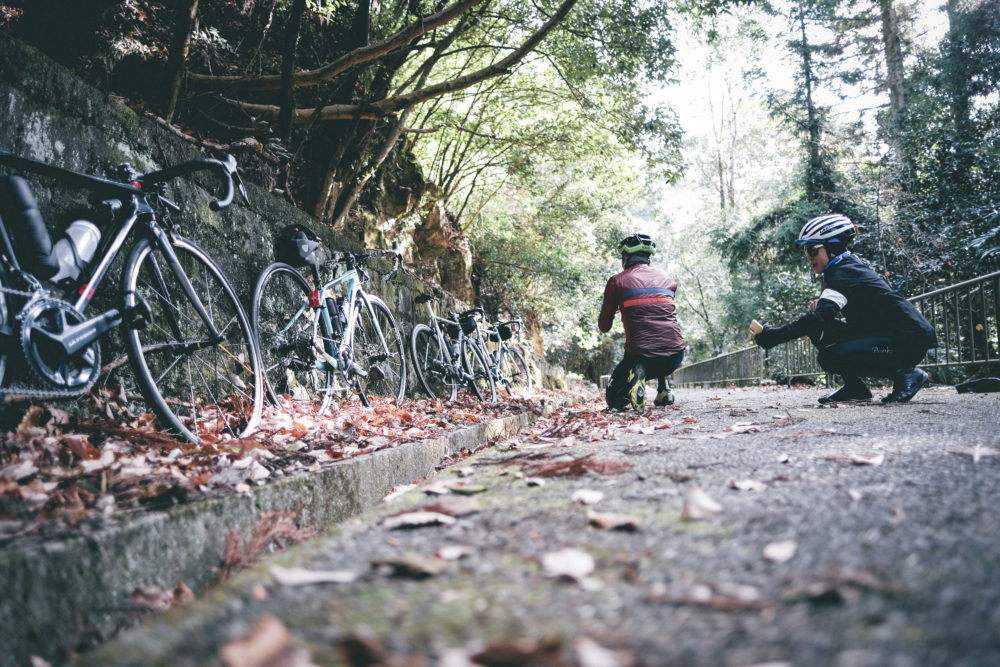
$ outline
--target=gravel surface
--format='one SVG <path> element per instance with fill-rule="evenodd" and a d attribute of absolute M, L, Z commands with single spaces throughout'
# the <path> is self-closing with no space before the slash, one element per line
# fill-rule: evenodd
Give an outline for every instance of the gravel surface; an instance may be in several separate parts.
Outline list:
<path fill-rule="evenodd" d="M 878 667 L 1000 665 L 1000 538 L 995 513 L 1000 500 L 1000 395 L 957 395 L 952 389 L 924 390 L 908 405 L 817 406 L 817 389 L 760 389 L 678 390 L 678 405 L 638 415 L 614 413 L 611 422 L 646 429 L 670 421 L 672 427 L 645 433 L 593 425 L 606 413 L 575 407 L 537 423 L 536 434 L 567 419 L 584 426 L 573 439 L 536 440 L 526 433 L 443 471 L 436 480 L 488 489 L 474 496 L 483 509 L 448 524 L 390 530 L 380 524 L 385 518 L 441 498 L 416 488 L 299 547 L 288 550 L 82 657 L 85 664 L 220 664 L 220 646 L 262 632 L 254 623 L 271 613 L 292 631 L 292 645 L 318 665 L 339 664 L 338 642 L 351 635 L 365 637 L 408 664 L 468 664 L 458 658 L 502 641 L 559 640 L 568 664 L 635 664 L 740 667 L 770 663 L 799 666 Z M 472 554 L 446 564 L 440 574 L 418 579 L 387 563 L 410 552 L 430 557 L 447 545 L 472 545 Z M 267 570 L 272 565 L 358 573 L 357 581 L 291 587 L 278 585 Z M 591 554 L 596 568 L 573 579 L 547 576 L 542 557 L 569 547 Z M 535 470 L 593 454 L 591 461 L 625 463 L 579 476 L 547 477 L 541 486 L 528 485 Z M 698 488 L 723 507 L 719 515 L 695 522 L 682 518 L 685 495 Z M 639 530 L 603 530 L 588 524 L 588 511 L 626 514 L 639 522 Z M 580 636 L 624 652 L 602 663 L 578 645 Z M 763 557 L 767 544 L 794 542 L 794 554 L 783 563 Z M 581 489 L 604 493 L 592 506 L 571 499 Z M 736 490 L 730 482 L 762 481 L 764 490 Z M 773 547 L 776 557 L 787 556 L 792 544 Z M 536 657 L 533 664 L 561 664 Z"/>

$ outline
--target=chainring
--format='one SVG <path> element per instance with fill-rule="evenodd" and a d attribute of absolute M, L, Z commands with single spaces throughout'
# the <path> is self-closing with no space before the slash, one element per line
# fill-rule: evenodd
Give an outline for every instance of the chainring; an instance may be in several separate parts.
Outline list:
<path fill-rule="evenodd" d="M 100 342 L 95 341 L 73 355 L 66 355 L 64 350 L 41 332 L 61 333 L 68 324 L 76 325 L 85 321 L 85 317 L 69 303 L 49 298 L 38 300 L 23 311 L 18 317 L 21 321 L 21 336 L 22 350 L 31 370 L 53 388 L 74 393 L 86 391 L 96 380 L 100 371 Z"/>

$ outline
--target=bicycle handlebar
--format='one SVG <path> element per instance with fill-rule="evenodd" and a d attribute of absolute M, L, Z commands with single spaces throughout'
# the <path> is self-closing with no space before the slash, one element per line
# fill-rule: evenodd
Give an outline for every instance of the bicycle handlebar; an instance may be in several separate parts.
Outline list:
<path fill-rule="evenodd" d="M 229 206 L 232 202 L 235 190 L 234 181 L 238 184 L 242 197 L 249 203 L 245 188 L 237 172 L 236 161 L 232 155 L 228 155 L 225 161 L 208 158 L 201 158 L 192 160 L 157 171 L 148 173 L 140 176 L 135 180 L 142 185 L 144 191 L 155 186 L 188 174 L 206 170 L 214 172 L 226 182 L 226 193 L 222 198 L 209 202 L 209 208 L 215 212 Z"/>
<path fill-rule="evenodd" d="M 399 243 L 394 241 L 391 249 L 372 249 L 362 253 L 358 253 L 344 252 L 339 254 L 335 253 L 333 258 L 328 262 L 334 264 L 349 264 L 353 263 L 360 264 L 371 258 L 380 257 L 391 256 L 393 267 L 389 274 L 386 275 L 385 280 L 388 281 L 392 279 L 401 271 L 406 274 L 411 273 L 405 268 L 403 254 L 399 247 Z"/>

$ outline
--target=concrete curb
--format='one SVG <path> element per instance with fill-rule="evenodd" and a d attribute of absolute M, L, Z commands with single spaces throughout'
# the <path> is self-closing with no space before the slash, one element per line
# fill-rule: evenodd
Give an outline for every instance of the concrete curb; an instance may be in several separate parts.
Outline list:
<path fill-rule="evenodd" d="M 100 531 L 38 546 L 0 552 L 0 667 L 28 666 L 32 655 L 63 663 L 71 654 L 105 641 L 134 613 L 130 595 L 137 587 L 156 584 L 171 589 L 182 581 L 197 593 L 213 579 L 212 568 L 221 565 L 226 534 L 237 529 L 247 534 L 262 512 L 301 510 L 301 522 L 321 531 L 375 505 L 397 485 L 413 483 L 430 475 L 445 456 L 483 444 L 491 437 L 513 435 L 539 418 L 530 411 L 455 431 L 443 437 L 412 442 L 340 463 L 315 473 L 291 477 L 239 494 L 174 507 L 167 511 L 145 513 Z M 546 415 L 565 404 L 543 407 Z"/>

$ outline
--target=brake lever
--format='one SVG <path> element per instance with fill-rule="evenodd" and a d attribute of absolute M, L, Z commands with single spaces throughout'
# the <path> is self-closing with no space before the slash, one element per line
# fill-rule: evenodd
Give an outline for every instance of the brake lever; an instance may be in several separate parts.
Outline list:
<path fill-rule="evenodd" d="M 244 202 L 248 207 L 250 204 L 250 202 L 247 191 L 239 174 L 235 169 L 232 173 L 232 177 Z"/>

